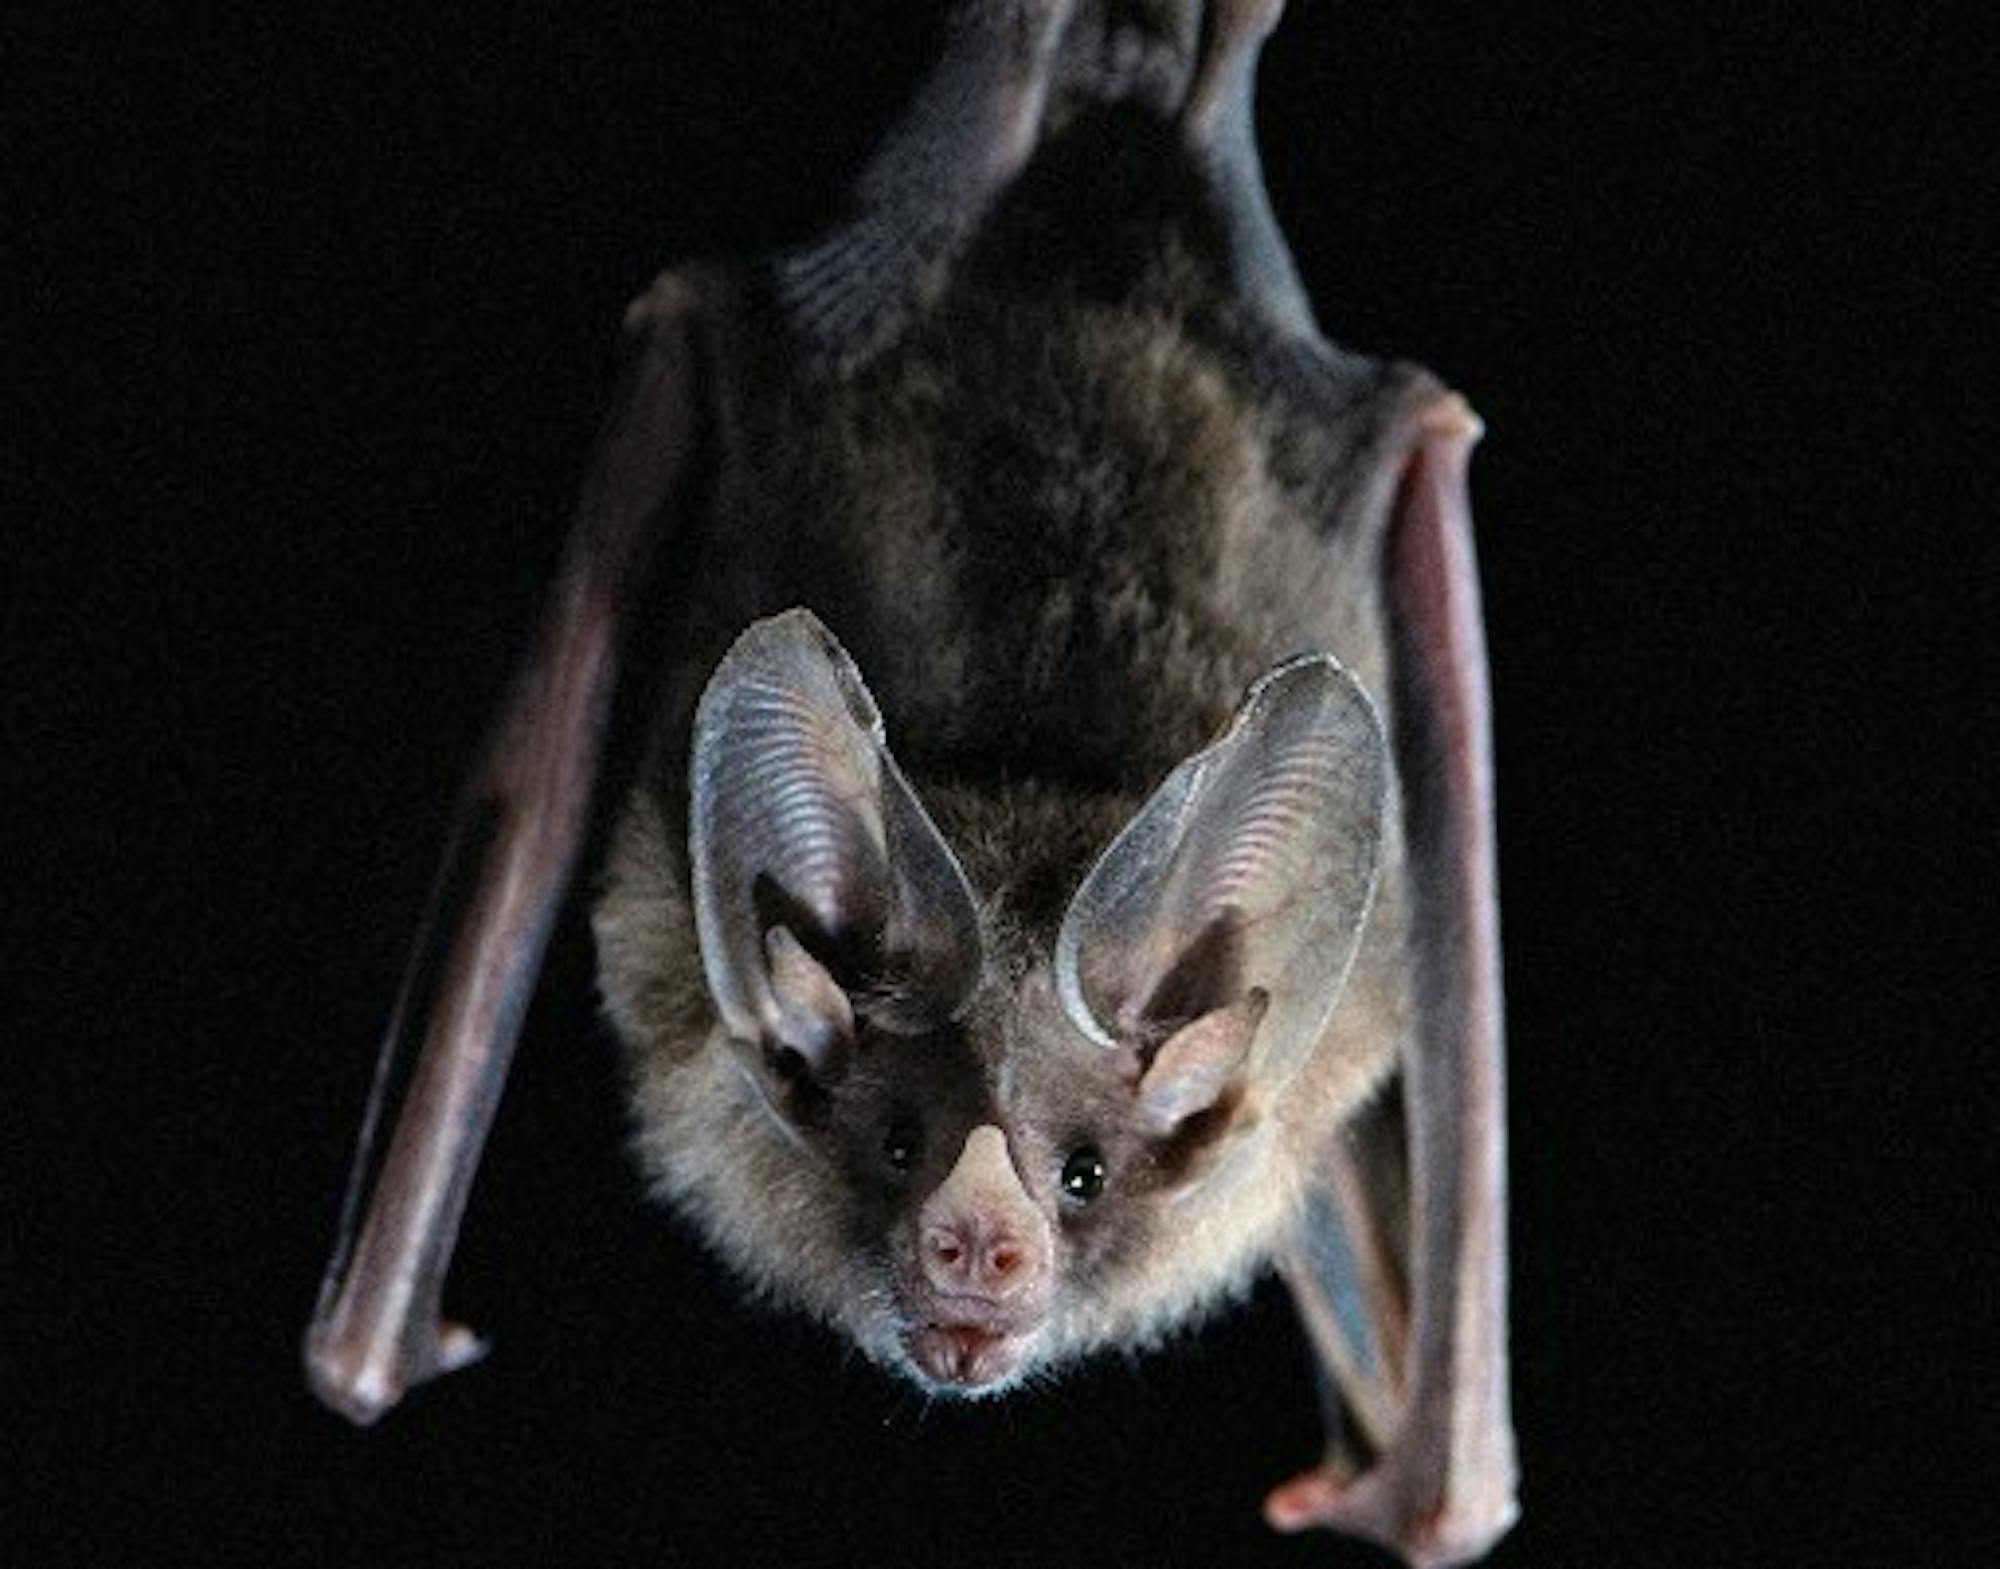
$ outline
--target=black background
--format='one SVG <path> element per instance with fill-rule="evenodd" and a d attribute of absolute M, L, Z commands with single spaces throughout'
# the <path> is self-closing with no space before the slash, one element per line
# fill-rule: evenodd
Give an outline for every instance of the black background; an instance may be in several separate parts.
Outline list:
<path fill-rule="evenodd" d="M 809 233 L 920 73 L 938 34 L 883 5 L 580 3 L 483 8 L 276 6 L 205 22 L 31 5 L 6 20 L 9 297 L 6 754 L 8 1067 L 5 1381 L 9 1560 L 250 1562 L 1379 1563 L 1368 1549 L 1262 1531 L 1261 1491 L 1313 1458 L 1317 1430 L 1306 1366 L 1279 1292 L 1171 1352 L 977 1411 L 927 1407 L 793 1320 L 747 1311 L 685 1236 L 638 1204 L 581 919 L 565 919 L 467 1222 L 449 1300 L 497 1343 L 492 1357 L 360 1434 L 311 1404 L 295 1365 L 374 1057 L 457 782 L 532 619 L 609 378 L 622 303 L 677 256 L 744 251 Z M 1261 118 L 1269 183 L 1327 330 L 1357 347 L 1424 360 L 1468 392 L 1490 425 L 1474 474 L 1495 680 L 1512 1063 L 1516 1400 L 1527 1515 L 1496 1564 L 1988 1562 L 1942 1456 L 1973 1411 L 1979 1151 L 1990 952 L 1970 935 L 1989 883 L 1994 574 L 1974 329 L 1993 282 L 1970 258 L 1981 165 L 1966 120 L 1985 69 L 1936 7 L 1882 8 L 1872 21 L 1768 5 L 1735 14 L 1299 3 L 1266 57 Z"/>

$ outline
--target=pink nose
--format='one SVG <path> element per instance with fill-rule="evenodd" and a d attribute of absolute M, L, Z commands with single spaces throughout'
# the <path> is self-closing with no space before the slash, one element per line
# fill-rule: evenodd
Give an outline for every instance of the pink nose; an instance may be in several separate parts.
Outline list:
<path fill-rule="evenodd" d="M 977 1216 L 963 1216 L 925 1228 L 922 1251 L 925 1274 L 938 1291 L 1003 1299 L 1017 1292 L 1029 1277 L 1029 1249 L 1003 1225 L 985 1224 Z"/>
<path fill-rule="evenodd" d="M 1009 1317 L 1037 1311 L 1052 1282 L 1052 1238 L 1047 1220 L 1023 1186 L 1000 1127 L 983 1124 L 968 1132 L 962 1153 L 948 1176 L 924 1203 L 917 1218 L 916 1262 L 927 1289 L 938 1296 L 1005 1306 Z"/>

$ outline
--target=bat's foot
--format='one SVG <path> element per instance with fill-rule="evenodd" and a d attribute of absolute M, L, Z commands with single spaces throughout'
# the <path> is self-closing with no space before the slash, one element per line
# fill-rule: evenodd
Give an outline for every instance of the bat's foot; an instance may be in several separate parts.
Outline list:
<path fill-rule="evenodd" d="M 1276 27 L 1285 8 L 1285 0 L 1210 0 L 1205 46 L 1181 115 L 1184 130 L 1193 146 L 1206 147 L 1215 144 L 1232 114 L 1248 118 L 1252 80 L 1264 42 Z"/>
<path fill-rule="evenodd" d="M 1510 1486 L 1478 1500 L 1451 1499 L 1441 1506 L 1428 1505 L 1401 1477 L 1393 1457 L 1356 1480 L 1323 1467 L 1305 1472 L 1272 1491 L 1264 1504 L 1265 1521 L 1276 1530 L 1289 1533 L 1319 1527 L 1367 1539 L 1399 1555 L 1415 1569 L 1436 1569 L 1473 1562 L 1485 1556 L 1519 1517 Z"/>
<path fill-rule="evenodd" d="M 490 1345 L 461 1324 L 439 1323 L 426 1355 L 413 1355 L 400 1347 L 386 1349 L 363 1338 L 338 1333 L 332 1325 L 316 1322 L 305 1338 L 304 1361 L 309 1385 L 322 1403 L 358 1425 L 371 1425 L 396 1406 L 412 1386 L 462 1369 L 482 1359 Z"/>

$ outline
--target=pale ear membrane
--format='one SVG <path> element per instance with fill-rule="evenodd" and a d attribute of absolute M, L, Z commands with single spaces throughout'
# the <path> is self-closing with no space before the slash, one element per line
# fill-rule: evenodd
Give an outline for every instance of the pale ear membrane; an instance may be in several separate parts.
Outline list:
<path fill-rule="evenodd" d="M 798 1053 L 815 1076 L 826 1074 L 838 1064 L 854 1040 L 854 1013 L 851 1000 L 821 963 L 812 957 L 785 926 L 772 927 L 765 938 L 768 977 L 778 1012 L 774 1041 Z"/>
<path fill-rule="evenodd" d="M 1251 1046 L 1269 1003 L 1268 994 L 1255 987 L 1234 1003 L 1209 1011 L 1170 1033 L 1153 1055 L 1137 1087 L 1137 1107 L 1144 1132 L 1163 1137 L 1173 1132 L 1188 1118 L 1217 1106 L 1246 1070 Z"/>
<path fill-rule="evenodd" d="M 1330 655 L 1289 660 L 1258 680 L 1219 739 L 1177 766 L 1086 876 L 1064 919 L 1055 954 L 1056 984 L 1067 1016 L 1102 1046 L 1135 1048 L 1151 1074 L 1178 1057 L 1239 1069 L 1253 1033 L 1280 1079 L 1311 1051 L 1340 997 L 1374 896 L 1389 764 L 1379 717 L 1360 684 Z M 1192 1105 L 1221 1083 L 1206 1068 L 1160 1103 L 1164 1107 Z M 1233 1010 L 1254 992 L 1266 993 L 1269 1005 L 1211 1020 L 1218 1010 Z M 1200 1048 L 1174 1049 L 1187 1030 Z"/>
<path fill-rule="evenodd" d="M 739 637 L 712 677 L 697 711 L 691 761 L 690 856 L 698 935 L 710 994 L 728 1031 L 737 1038 L 797 1052 L 815 1074 L 827 1071 L 852 1038 L 856 1011 L 884 1028 L 913 1033 L 948 1020 L 968 999 L 980 965 L 979 919 L 966 879 L 887 750 L 881 716 L 851 658 L 817 617 L 799 608 L 756 623 Z"/>

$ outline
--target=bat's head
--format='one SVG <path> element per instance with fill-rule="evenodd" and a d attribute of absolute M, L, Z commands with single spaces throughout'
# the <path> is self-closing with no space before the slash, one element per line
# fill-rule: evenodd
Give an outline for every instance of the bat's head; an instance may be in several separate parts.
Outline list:
<path fill-rule="evenodd" d="M 713 1029 L 670 1070 L 638 1076 L 643 1149 L 669 1195 L 754 1282 L 841 1325 L 870 1356 L 937 1393 L 991 1394 L 1103 1345 L 1147 1342 L 1246 1278 L 1292 1210 L 1298 1186 L 1277 1150 L 1292 1082 L 1328 1027 L 1373 900 L 1387 768 L 1374 709 L 1345 671 L 1328 658 L 1293 660 L 1260 680 L 1221 737 L 1171 772 L 1149 800 L 1077 796 L 1053 787 L 940 787 L 932 803 L 967 853 L 964 867 L 888 753 L 879 716 L 850 659 L 816 619 L 794 611 L 750 628 L 718 668 L 697 714 L 691 786 L 690 882 Z M 640 939 L 616 885 L 600 919 L 613 1012 L 621 1012 L 618 953 Z"/>

